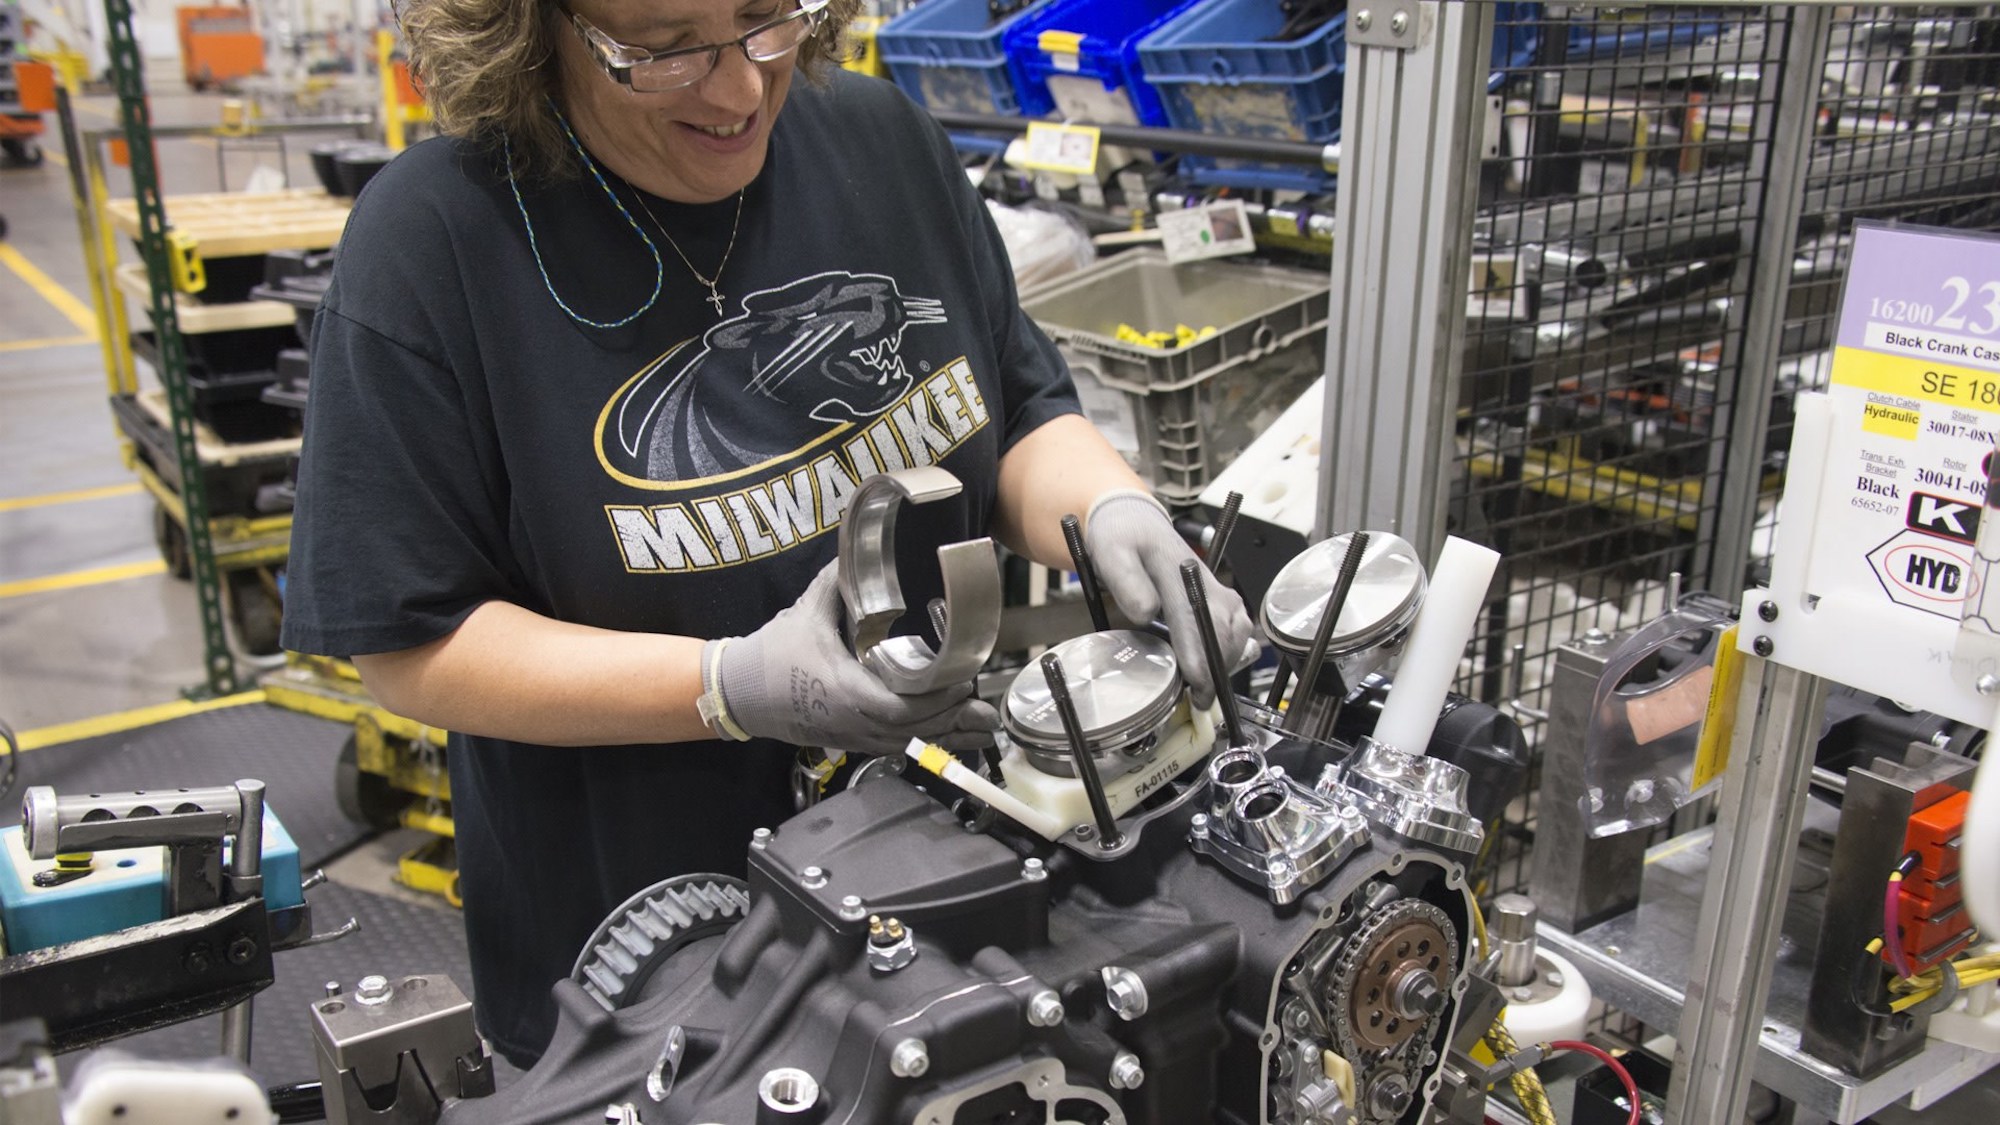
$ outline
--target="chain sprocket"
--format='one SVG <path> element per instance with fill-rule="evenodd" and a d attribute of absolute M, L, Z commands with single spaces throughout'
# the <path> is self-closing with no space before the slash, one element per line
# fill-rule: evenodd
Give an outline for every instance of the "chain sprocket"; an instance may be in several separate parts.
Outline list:
<path fill-rule="evenodd" d="M 1396 1005 L 1395 992 L 1413 974 L 1427 974 L 1438 991 L 1447 993 L 1458 968 L 1459 944 L 1453 924 L 1442 909 L 1421 899 L 1408 898 L 1392 902 L 1375 911 L 1348 940 L 1328 979 L 1329 991 L 1325 1009 L 1334 1023 L 1341 1050 L 1349 1059 L 1385 1058 L 1418 1041 L 1427 1041 L 1434 1014 L 1407 1015 Z"/>
<path fill-rule="evenodd" d="M 636 894 L 608 916 L 584 946 L 570 977 L 607 1010 L 616 1011 L 637 999 L 651 975 L 678 950 L 696 940 L 724 932 L 745 917 L 750 905 L 747 882 L 721 874 L 692 874 L 667 879 Z"/>

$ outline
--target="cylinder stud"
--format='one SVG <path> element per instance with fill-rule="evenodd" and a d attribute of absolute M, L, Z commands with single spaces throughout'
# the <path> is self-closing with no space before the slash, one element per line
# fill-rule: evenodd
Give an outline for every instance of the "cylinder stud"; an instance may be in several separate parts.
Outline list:
<path fill-rule="evenodd" d="M 1302 729 L 1308 708 L 1301 705 L 1310 694 L 1317 694 L 1320 689 L 1319 681 L 1337 621 L 1342 614 L 1369 540 L 1367 532 L 1357 531 L 1350 535 L 1349 542 L 1299 678 L 1297 698 L 1287 714 L 1285 730 L 1296 733 Z"/>
<path fill-rule="evenodd" d="M 1069 743 L 1076 774 L 1083 787 L 1097 827 L 1099 846 L 1106 849 L 1116 848 L 1123 840 L 1119 831 L 1094 760 L 1086 743 L 1060 660 L 1053 651 L 1043 655 L 1040 665 Z"/>
<path fill-rule="evenodd" d="M 1062 516 L 1061 526 L 1066 545 L 1070 553 L 1095 631 L 1104 632 L 1110 628 L 1109 621 L 1100 585 L 1083 537 L 1081 521 L 1073 514 Z"/>
<path fill-rule="evenodd" d="M 1244 497 L 1241 492 L 1232 490 L 1227 495 L 1223 506 L 1215 522 L 1213 536 L 1208 549 L 1210 568 L 1220 581 L 1224 574 L 1227 563 L 1226 552 L 1240 515 L 1240 510 Z"/>
<path fill-rule="evenodd" d="M 1188 558 L 1179 565 L 1182 580 L 1202 646 L 1212 688 L 1221 707 L 1228 745 L 1234 747 L 1245 745 L 1246 738 L 1240 713 L 1229 679 L 1229 669 L 1224 660 L 1209 604 L 1202 566 L 1198 560 Z"/>

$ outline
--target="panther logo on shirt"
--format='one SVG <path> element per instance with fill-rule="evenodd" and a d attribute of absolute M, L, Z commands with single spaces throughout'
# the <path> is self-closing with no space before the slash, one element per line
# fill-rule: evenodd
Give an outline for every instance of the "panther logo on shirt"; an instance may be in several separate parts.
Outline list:
<path fill-rule="evenodd" d="M 621 472 L 649 481 L 680 481 L 718 475 L 792 452 L 784 443 L 773 449 L 769 435 L 787 430 L 768 421 L 773 411 L 834 424 L 863 422 L 882 413 L 907 395 L 914 382 L 899 353 L 903 337 L 910 327 L 946 323 L 939 300 L 903 295 L 891 277 L 831 270 L 743 297 L 741 312 L 709 329 L 698 342 L 684 342 L 641 371 L 610 403 L 599 434 L 600 449 Z"/>
<path fill-rule="evenodd" d="M 848 497 L 870 474 L 938 463 L 989 425 L 993 413 L 968 357 L 906 364 L 901 347 L 910 328 L 947 323 L 941 300 L 905 296 L 890 277 L 832 270 L 748 295 L 739 313 L 652 361 L 613 395 L 598 417 L 595 438 L 600 465 L 619 484 L 652 494 L 641 504 L 624 495 L 602 507 L 627 573 L 659 574 L 706 570 L 754 561 L 818 539 L 838 525 Z"/>

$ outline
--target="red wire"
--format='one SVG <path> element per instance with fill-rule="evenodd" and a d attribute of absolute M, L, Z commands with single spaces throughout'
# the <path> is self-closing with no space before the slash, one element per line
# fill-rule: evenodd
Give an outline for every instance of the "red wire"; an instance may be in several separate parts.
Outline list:
<path fill-rule="evenodd" d="M 1884 943 L 1891 960 L 1891 964 L 1900 978 L 1910 976 L 1909 965 L 1902 946 L 1899 924 L 1899 889 L 1902 881 L 1893 877 L 1887 884 L 1884 903 Z"/>
<path fill-rule="evenodd" d="M 1642 1104 L 1636 1084 L 1628 1071 L 1619 1060 L 1603 1049 L 1587 1042 L 1571 1040 L 1556 1040 L 1548 1043 L 1547 1047 L 1553 1050 L 1577 1051 L 1592 1055 L 1609 1067 L 1620 1080 L 1626 1092 L 1630 1108 L 1625 1125 L 1638 1125 L 1641 1116 Z"/>

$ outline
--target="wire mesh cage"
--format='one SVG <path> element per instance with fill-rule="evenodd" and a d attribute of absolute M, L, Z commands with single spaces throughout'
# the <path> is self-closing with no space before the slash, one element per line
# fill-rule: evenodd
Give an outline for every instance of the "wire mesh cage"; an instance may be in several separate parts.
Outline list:
<path fill-rule="evenodd" d="M 1524 6 L 1499 8 L 1494 36 L 1511 45 L 1509 69 L 1492 77 L 1488 152 L 1482 158 L 1473 275 L 1448 516 L 1453 532 L 1498 548 L 1505 559 L 1487 611 L 1470 695 L 1514 700 L 1532 735 L 1543 710 L 1553 651 L 1592 630 L 1628 630 L 1663 611 L 1672 574 L 1702 585 L 1713 571 L 1714 515 L 1751 306 L 1750 248 L 1755 247 L 1789 24 L 1779 12 L 1759 7 Z M 1530 776 L 1530 797 L 1518 803 L 1492 848 L 1486 882 L 1491 891 L 1523 887 L 1538 776 Z"/>
<path fill-rule="evenodd" d="M 1486 143 L 1479 159 L 1479 194 L 1447 513 L 1450 531 L 1497 548 L 1504 558 L 1461 691 L 1492 701 L 1511 701 L 1535 743 L 1557 648 L 1592 631 L 1627 632 L 1660 615 L 1678 588 L 1736 591 L 1768 553 L 1798 391 L 1823 386 L 1854 220 L 1893 219 L 1966 229 L 2000 226 L 1999 7 L 1842 6 L 1830 19 L 1797 20 L 1791 6 L 1498 4 Z M 1489 893 L 1525 887 L 1539 773 L 1531 770 L 1528 796 L 1516 803 L 1485 857 L 1482 884 Z M 1784 285 L 1756 287 L 1759 254 L 1791 256 Z M 1787 83 L 1787 66 L 1824 72 Z M 1777 325 L 1775 349 L 1750 338 Z M 1741 417 L 1769 417 L 1762 429 L 1744 429 Z"/>
<path fill-rule="evenodd" d="M 1841 9 L 1830 22 L 1820 105 L 1800 196 L 1792 281 L 1783 315 L 1777 393 L 1786 403 L 1801 390 L 1824 388 L 1830 368 L 1835 321 L 1857 219 L 1889 220 L 1965 230 L 2000 230 L 2000 104 L 2000 7 L 1870 6 Z M 1767 572 L 1780 476 L 1773 473 L 1758 499 L 1758 534 L 1751 539 L 1753 580 Z M 1775 411 L 1767 442 L 1781 452 L 1789 442 L 1788 411 Z"/>

